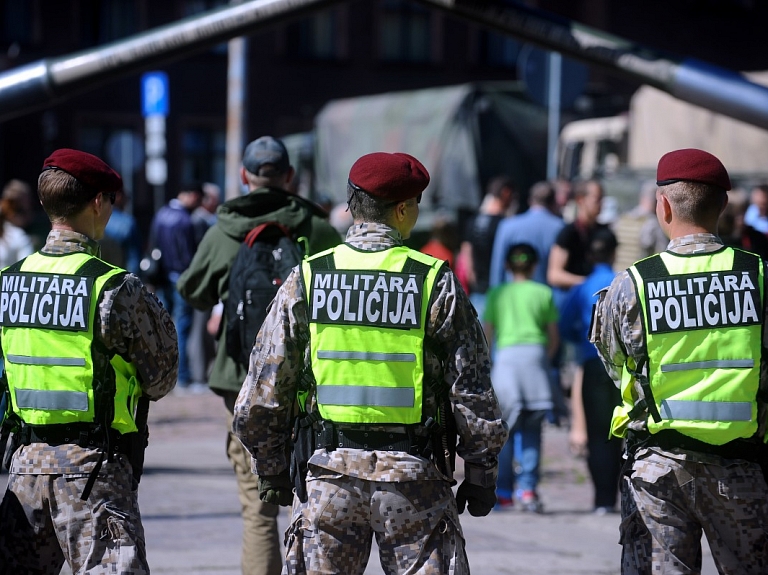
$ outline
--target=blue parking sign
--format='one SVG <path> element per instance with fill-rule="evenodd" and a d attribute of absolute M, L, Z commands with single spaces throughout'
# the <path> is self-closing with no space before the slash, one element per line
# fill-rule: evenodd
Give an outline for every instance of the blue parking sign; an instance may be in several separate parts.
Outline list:
<path fill-rule="evenodd" d="M 166 73 L 161 71 L 154 71 L 143 74 L 141 80 L 142 102 L 142 109 L 144 117 L 156 115 L 168 116 L 169 102 L 168 77 Z"/>

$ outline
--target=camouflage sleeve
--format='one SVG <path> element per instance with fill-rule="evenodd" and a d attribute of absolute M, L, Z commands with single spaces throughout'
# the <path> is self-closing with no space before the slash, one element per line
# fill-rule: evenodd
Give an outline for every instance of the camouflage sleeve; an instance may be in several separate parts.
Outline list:
<path fill-rule="evenodd" d="M 475 311 L 453 272 L 447 270 L 437 281 L 427 322 L 427 334 L 435 340 L 445 354 L 444 381 L 449 388 L 459 439 L 457 453 L 465 462 L 465 476 L 473 483 L 488 487 L 495 484 L 497 472 L 497 457 L 508 437 L 508 430 L 491 384 L 489 350 L 482 328 Z"/>
<path fill-rule="evenodd" d="M 297 385 L 303 363 L 303 349 L 301 333 L 305 341 L 308 328 L 307 311 L 298 268 L 294 268 L 270 305 L 266 318 L 256 337 L 250 359 L 248 373 L 236 402 L 234 412 L 233 431 L 254 458 L 254 469 L 258 475 L 275 475 L 288 468 L 286 449 L 292 429 L 292 417 Z"/>
<path fill-rule="evenodd" d="M 107 349 L 119 354 L 136 366 L 142 389 L 152 400 L 156 400 L 168 394 L 176 384 L 178 369 L 178 348 L 176 331 L 170 315 L 162 306 L 154 295 L 148 291 L 138 278 L 132 274 L 126 274 L 116 286 L 108 285 L 99 304 L 99 322 L 96 326 L 95 337 L 101 339 Z"/>
<path fill-rule="evenodd" d="M 628 357 L 632 357 L 636 365 L 643 354 L 644 342 L 641 316 L 634 285 L 626 269 L 616 276 L 609 287 L 599 292 L 599 297 L 594 309 L 589 338 L 596 348 L 599 356 L 608 373 L 619 386 L 623 369 Z"/>

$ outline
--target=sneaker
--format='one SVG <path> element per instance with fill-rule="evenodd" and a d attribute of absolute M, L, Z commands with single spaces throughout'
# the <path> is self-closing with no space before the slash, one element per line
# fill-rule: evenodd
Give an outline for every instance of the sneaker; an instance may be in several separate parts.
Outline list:
<path fill-rule="evenodd" d="M 494 507 L 494 511 L 500 511 L 511 510 L 514 504 L 514 500 L 511 498 L 501 496 L 497 496 L 497 501 Z"/>
<path fill-rule="evenodd" d="M 594 515 L 601 516 L 612 514 L 616 513 L 616 509 L 612 506 L 598 506 L 593 511 Z"/>
<path fill-rule="evenodd" d="M 543 506 L 539 499 L 538 495 L 535 491 L 528 490 L 520 492 L 519 497 L 522 510 L 527 512 L 538 513 L 543 513 Z"/>

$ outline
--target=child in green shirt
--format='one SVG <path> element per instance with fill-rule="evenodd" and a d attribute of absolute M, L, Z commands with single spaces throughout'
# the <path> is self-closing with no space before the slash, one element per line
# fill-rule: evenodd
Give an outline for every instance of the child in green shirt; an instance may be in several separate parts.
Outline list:
<path fill-rule="evenodd" d="M 488 293 L 483 321 L 488 341 L 496 344 L 491 378 L 505 420 L 509 426 L 510 436 L 499 457 L 499 472 L 497 486 L 497 508 L 511 507 L 513 503 L 513 494 L 517 496 L 524 510 L 538 512 L 543 510 L 537 491 L 539 477 L 542 425 L 547 412 L 553 408 L 549 364 L 559 345 L 559 337 L 557 328 L 558 314 L 550 287 L 530 279 L 539 259 L 532 245 L 522 243 L 510 246 L 506 259 L 506 266 L 513 276 L 513 280 L 495 287 Z M 521 470 L 516 478 L 513 468 L 516 442 L 519 450 L 517 459 Z"/>

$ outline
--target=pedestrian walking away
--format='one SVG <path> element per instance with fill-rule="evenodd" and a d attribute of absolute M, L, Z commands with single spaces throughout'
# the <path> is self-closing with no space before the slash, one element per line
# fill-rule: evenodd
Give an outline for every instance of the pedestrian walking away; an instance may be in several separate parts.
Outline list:
<path fill-rule="evenodd" d="M 99 158 L 77 150 L 59 149 L 45 160 L 38 182 L 39 198 L 53 226 L 41 250 L 0 271 L 0 339 L 5 370 L 2 382 L 5 411 L 2 431 L 3 445 L 12 431 L 8 485 L 0 509 L 0 574 L 28 573 L 58 575 L 65 561 L 74 573 L 117 573 L 148 574 L 144 534 L 138 504 L 137 491 L 148 433 L 146 427 L 148 400 L 158 400 L 170 392 L 176 383 L 178 364 L 177 337 L 171 317 L 137 277 L 98 258 L 99 248 L 116 194 L 123 184 L 120 176 Z"/>
<path fill-rule="evenodd" d="M 359 157 L 349 172 L 347 199 L 354 222 L 343 244 L 312 257 L 297 266 L 279 290 L 255 342 L 247 375 L 235 407 L 233 431 L 252 455 L 262 500 L 293 507 L 286 538 L 286 573 L 339 573 L 363 575 L 375 535 L 382 567 L 385 573 L 466 574 L 469 570 L 459 515 L 466 507 L 475 516 L 487 515 L 494 506 L 498 455 L 509 434 L 491 385 L 488 348 L 477 315 L 453 272 L 442 261 L 403 246 L 418 220 L 420 196 L 430 181 L 426 168 L 415 158 L 407 154 L 378 152 Z M 454 497 L 452 489 L 452 450 L 464 460 L 465 478 Z M 287 447 L 294 445 L 290 462 Z"/>
<path fill-rule="evenodd" d="M 559 346 L 557 323 L 558 315 L 551 288 L 532 279 L 539 258 L 533 245 L 522 243 L 508 247 L 507 266 L 514 279 L 490 289 L 483 318 L 483 325 L 490 345 L 496 345 L 491 376 L 504 418 L 510 428 L 510 437 L 500 455 L 497 491 L 497 509 L 511 508 L 514 494 L 523 510 L 537 512 L 544 511 L 538 492 L 542 441 L 542 427 L 547 414 L 553 407 L 550 373 L 551 362 Z M 519 473 L 514 468 L 514 460 L 519 461 Z M 520 446 L 516 454 L 516 442 Z"/>
<path fill-rule="evenodd" d="M 753 253 L 724 245 L 717 234 L 719 218 L 727 204 L 731 181 L 720 159 L 701 149 L 683 149 L 670 152 L 660 158 L 657 169 L 657 219 L 670 241 L 667 251 L 645 258 L 619 274 L 599 296 L 590 335 L 604 365 L 620 389 L 623 404 L 613 410 L 611 434 L 626 438 L 626 461 L 621 483 L 621 514 L 622 574 L 679 573 L 700 573 L 702 564 L 701 534 L 706 535 L 718 572 L 725 575 L 764 574 L 768 563 L 768 486 L 760 466 L 766 462 L 768 376 L 764 371 L 766 315 L 765 262 Z"/>
<path fill-rule="evenodd" d="M 248 194 L 227 201 L 218 208 L 216 222 L 205 234 L 189 266 L 177 283 L 178 292 L 197 309 L 210 310 L 220 302 L 228 300 L 231 267 L 244 240 L 251 230 L 267 222 L 278 222 L 294 235 L 308 238 L 306 254 L 310 255 L 338 245 L 342 239 L 327 221 L 327 214 L 318 206 L 288 191 L 294 174 L 286 148 L 280 140 L 266 135 L 253 141 L 245 148 L 240 174 L 242 183 L 250 188 Z M 282 566 L 280 542 L 277 524 L 278 505 L 259 500 L 257 478 L 252 472 L 250 455 L 232 434 L 228 432 L 226 445 L 227 455 L 236 475 L 243 519 L 242 573 L 249 575 L 278 575 Z M 230 429 L 235 400 L 247 374 L 247 367 L 228 354 L 227 323 L 226 313 L 219 317 L 217 352 L 209 379 L 209 387 L 223 399 Z"/>

